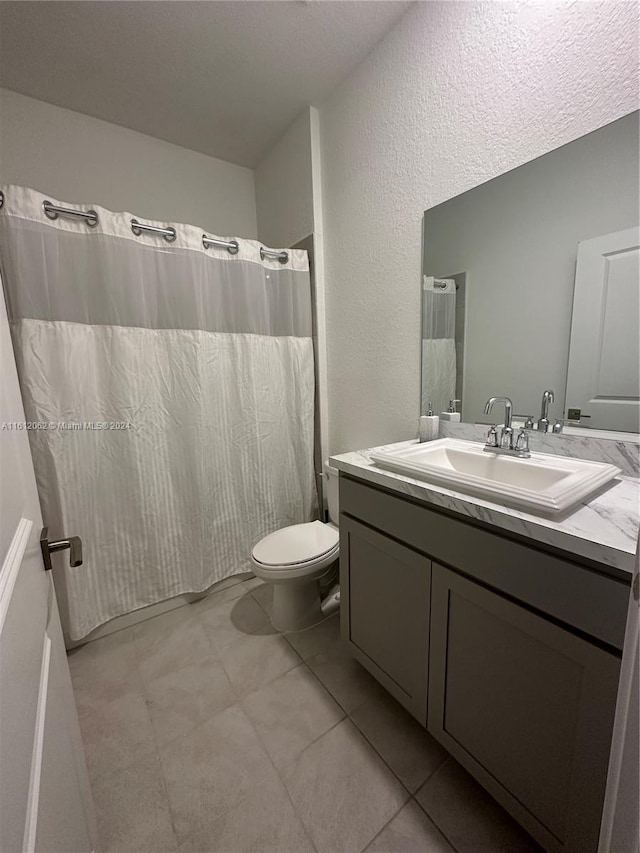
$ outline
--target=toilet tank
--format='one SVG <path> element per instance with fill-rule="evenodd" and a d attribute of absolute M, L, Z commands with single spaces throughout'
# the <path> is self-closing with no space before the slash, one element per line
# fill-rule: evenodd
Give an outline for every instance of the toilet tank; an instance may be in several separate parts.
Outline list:
<path fill-rule="evenodd" d="M 326 491 L 329 514 L 329 518 L 335 525 L 339 525 L 339 473 L 338 469 L 331 466 L 326 462 L 324 466 L 324 471 L 326 475 Z"/>

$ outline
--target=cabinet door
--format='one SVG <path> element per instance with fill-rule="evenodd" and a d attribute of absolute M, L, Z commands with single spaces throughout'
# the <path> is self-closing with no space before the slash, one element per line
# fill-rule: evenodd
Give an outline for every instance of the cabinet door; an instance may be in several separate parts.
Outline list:
<path fill-rule="evenodd" d="M 341 548 L 340 552 L 342 612 L 342 632 L 354 657 L 378 679 L 422 724 L 426 726 L 426 704 L 431 563 L 427 558 L 389 538 L 341 514 L 340 522 Z"/>
<path fill-rule="evenodd" d="M 619 658 L 540 616 L 462 576 L 434 563 L 432 575 L 432 611 L 428 722 L 429 730 L 547 850 L 589 853 L 597 849 L 620 664 Z"/>

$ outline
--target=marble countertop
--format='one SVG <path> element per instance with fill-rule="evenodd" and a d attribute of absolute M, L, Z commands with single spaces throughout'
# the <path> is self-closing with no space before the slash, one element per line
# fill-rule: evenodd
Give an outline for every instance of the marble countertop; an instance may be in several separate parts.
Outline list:
<path fill-rule="evenodd" d="M 386 470 L 375 465 L 369 457 L 372 452 L 407 447 L 417 442 L 413 440 L 332 456 L 328 462 L 344 473 L 429 504 L 528 538 L 537 543 L 551 546 L 625 572 L 633 572 L 640 522 L 640 479 L 621 476 L 592 496 L 587 498 L 574 509 L 554 518 L 532 514 Z"/>

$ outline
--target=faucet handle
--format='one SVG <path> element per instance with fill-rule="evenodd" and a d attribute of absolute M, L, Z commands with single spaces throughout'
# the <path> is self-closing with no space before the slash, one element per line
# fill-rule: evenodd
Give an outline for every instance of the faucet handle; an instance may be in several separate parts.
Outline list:
<path fill-rule="evenodd" d="M 521 427 L 516 440 L 515 449 L 517 451 L 529 452 L 529 437 L 527 431 L 525 427 Z"/>
<path fill-rule="evenodd" d="M 527 414 L 519 414 L 517 413 L 513 415 L 513 418 L 518 419 L 524 419 L 524 429 L 534 429 L 534 420 L 533 415 Z"/>
<path fill-rule="evenodd" d="M 497 426 L 496 424 L 492 424 L 487 434 L 486 447 L 499 447 L 499 442 Z"/>

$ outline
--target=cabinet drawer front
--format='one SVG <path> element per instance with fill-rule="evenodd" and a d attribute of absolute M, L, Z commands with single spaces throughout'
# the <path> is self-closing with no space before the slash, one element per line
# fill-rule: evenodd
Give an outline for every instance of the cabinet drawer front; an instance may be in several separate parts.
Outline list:
<path fill-rule="evenodd" d="M 620 650 L 623 645 L 629 594 L 629 583 L 601 574 L 586 567 L 541 551 L 399 497 L 340 475 L 340 510 L 426 554 L 431 558 L 450 565 L 563 622 Z"/>
<path fill-rule="evenodd" d="M 414 551 L 350 519 L 341 516 L 340 524 L 342 620 L 343 635 L 347 638 L 354 656 L 424 725 L 426 721 L 426 702 L 430 592 L 430 561 Z"/>
<path fill-rule="evenodd" d="M 620 663 L 617 657 L 446 568 L 433 563 L 432 582 L 432 613 L 428 729 L 548 850 L 567 850 L 585 853 L 597 851 Z"/>

